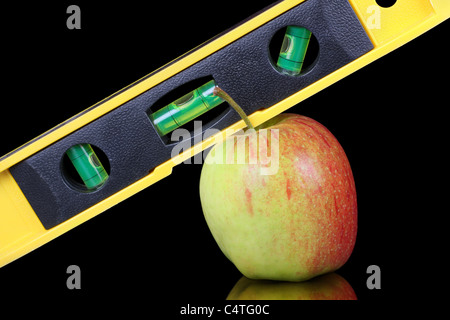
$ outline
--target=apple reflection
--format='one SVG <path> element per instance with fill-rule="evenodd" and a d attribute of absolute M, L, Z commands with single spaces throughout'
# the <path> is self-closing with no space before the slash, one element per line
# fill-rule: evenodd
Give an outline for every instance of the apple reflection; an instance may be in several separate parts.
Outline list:
<path fill-rule="evenodd" d="M 249 279 L 244 276 L 238 281 L 228 295 L 227 300 L 357 300 L 356 294 L 350 284 L 342 277 L 335 273 L 330 273 L 302 282 L 290 282 L 263 280 L 255 280 Z"/>

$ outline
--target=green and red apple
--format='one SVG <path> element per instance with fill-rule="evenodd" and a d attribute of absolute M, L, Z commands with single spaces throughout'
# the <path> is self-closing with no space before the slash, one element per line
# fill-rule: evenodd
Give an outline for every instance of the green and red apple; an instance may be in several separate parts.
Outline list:
<path fill-rule="evenodd" d="M 200 178 L 200 197 L 205 218 L 210 230 L 222 252 L 247 278 L 292 281 L 303 281 L 338 269 L 349 259 L 355 244 L 357 229 L 357 202 L 354 179 L 350 165 L 343 148 L 329 130 L 313 119 L 295 114 L 281 114 L 247 134 L 245 161 L 227 161 L 238 158 L 234 147 L 226 147 L 237 143 L 234 135 L 214 146 L 205 160 Z M 252 150 L 263 150 L 273 157 L 269 161 L 259 161 L 265 157 L 258 155 L 258 161 L 251 161 Z M 217 161 L 217 155 L 221 153 L 226 161 Z"/>

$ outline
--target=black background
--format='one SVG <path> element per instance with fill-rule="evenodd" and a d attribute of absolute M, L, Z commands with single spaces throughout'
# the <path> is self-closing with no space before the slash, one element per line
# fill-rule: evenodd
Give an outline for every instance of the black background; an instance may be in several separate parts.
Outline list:
<path fill-rule="evenodd" d="M 448 48 L 445 41 L 450 28 L 448 21 L 427 33 L 311 97 L 288 111 L 312 117 L 326 126 L 338 139 L 346 152 L 352 167 L 357 188 L 359 217 L 357 243 L 350 260 L 337 272 L 351 284 L 359 300 L 356 304 L 345 304 L 334 307 L 366 307 L 379 311 L 379 306 L 428 296 L 440 268 L 433 267 L 443 258 L 432 253 L 434 227 L 445 213 L 437 205 L 445 190 L 437 183 L 444 177 L 447 140 L 444 111 L 448 108 Z M 79 1 L 75 2 L 60 1 L 56 4 L 37 2 L 2 6 L 2 101 L 0 135 L 0 155 L 8 152 L 145 75 L 262 9 L 274 1 L 260 1 L 250 4 L 243 1 L 195 1 L 148 3 L 129 1 L 121 3 Z M 203 218 L 198 191 L 201 164 L 176 166 L 170 176 L 36 250 L 0 269 L 0 291 L 9 298 L 40 302 L 43 307 L 62 304 L 93 305 L 100 298 L 115 299 L 110 310 L 134 300 L 134 307 L 149 313 L 164 309 L 168 314 L 177 314 L 184 304 L 220 306 L 241 275 L 216 245 Z M 82 290 L 68 290 L 66 268 L 73 264 L 80 266 L 82 273 Z M 68 30 L 66 9 L 72 3 L 81 7 L 81 30 Z M 381 290 L 368 290 L 366 268 L 373 263 L 381 268 Z M 281 306 L 293 312 L 312 305 L 298 302 Z"/>

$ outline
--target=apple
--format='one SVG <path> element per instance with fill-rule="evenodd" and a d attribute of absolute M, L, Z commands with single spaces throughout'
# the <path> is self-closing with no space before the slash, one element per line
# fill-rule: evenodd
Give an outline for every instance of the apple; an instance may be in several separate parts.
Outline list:
<path fill-rule="evenodd" d="M 351 285 L 342 277 L 335 273 L 330 273 L 302 282 L 291 282 L 249 279 L 244 276 L 238 281 L 228 295 L 226 300 L 357 300 L 357 297 Z"/>
<path fill-rule="evenodd" d="M 213 147 L 206 158 L 202 169 L 200 181 L 200 198 L 205 219 L 213 237 L 224 254 L 247 278 L 292 281 L 303 281 L 338 269 L 349 259 L 355 244 L 357 229 L 357 202 L 354 179 L 350 165 L 343 148 L 327 128 L 311 118 L 294 114 L 280 114 L 247 134 L 245 161 L 228 161 L 239 157 L 232 146 L 236 144 L 235 136 L 231 136 Z M 250 160 L 256 142 L 259 152 L 270 149 L 279 156 L 268 163 L 261 154 L 256 162 Z M 274 166 L 278 169 L 270 174 L 262 172 L 270 166 Z M 222 155 L 227 161 L 217 161 L 217 154 Z M 269 131 L 278 133 L 273 135 Z"/>

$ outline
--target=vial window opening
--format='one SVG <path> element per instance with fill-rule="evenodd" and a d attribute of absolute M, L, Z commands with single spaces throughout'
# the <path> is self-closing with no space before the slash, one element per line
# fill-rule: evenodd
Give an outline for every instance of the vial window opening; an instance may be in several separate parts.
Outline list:
<path fill-rule="evenodd" d="M 147 113 L 151 122 L 165 144 L 169 144 L 174 141 L 169 141 L 173 131 L 180 128 L 185 129 L 191 132 L 199 129 L 195 127 L 195 121 L 201 121 L 202 127 L 202 132 L 208 127 L 211 122 L 221 116 L 229 108 L 228 104 L 219 97 L 213 94 L 213 89 L 216 84 L 213 78 L 210 76 L 191 81 L 171 91 L 156 102 L 151 106 Z"/>
<path fill-rule="evenodd" d="M 319 49 L 318 41 L 312 32 L 306 28 L 299 26 L 290 25 L 279 30 L 274 34 L 269 44 L 269 53 L 271 62 L 274 67 L 279 73 L 291 76 L 298 76 L 310 71 L 318 57 Z"/>
<path fill-rule="evenodd" d="M 109 177 L 110 172 L 110 168 L 108 159 L 103 151 L 97 147 L 86 143 L 74 145 L 65 152 L 61 161 L 61 173 L 64 180 L 68 186 L 77 191 L 82 192 L 91 192 L 97 190 L 105 184 Z"/>

